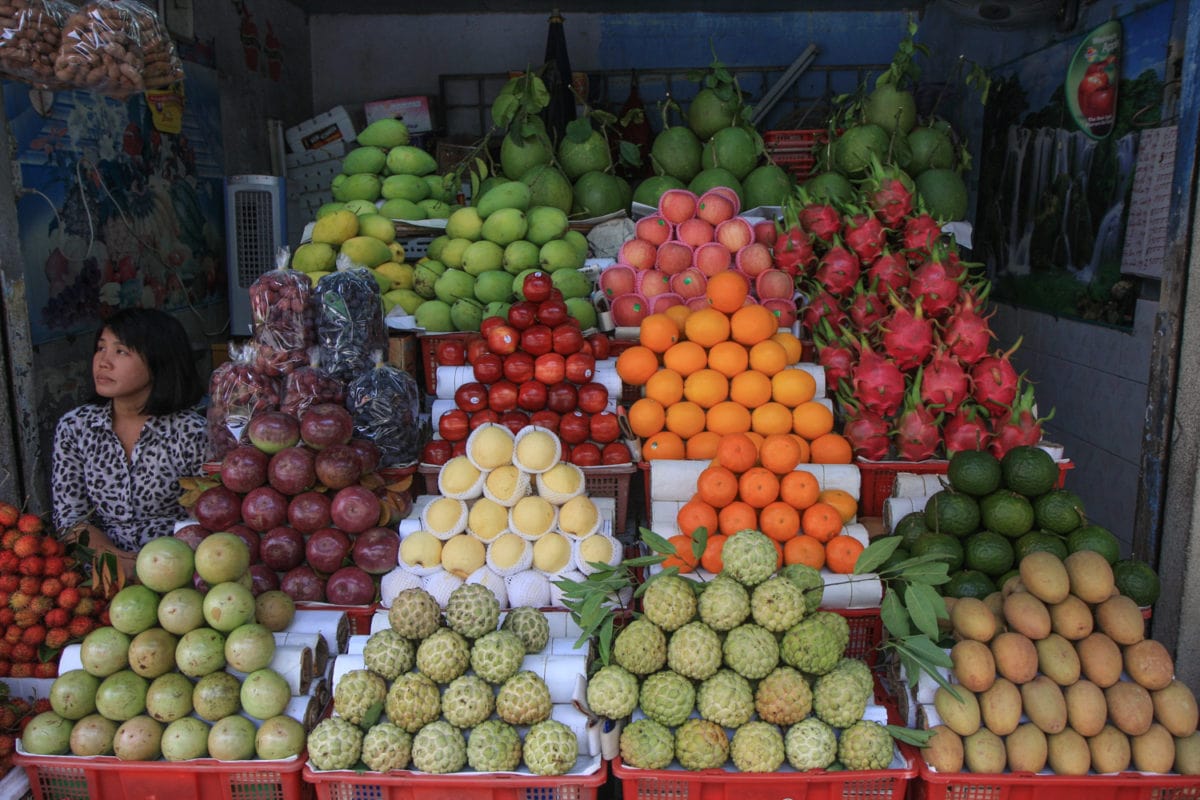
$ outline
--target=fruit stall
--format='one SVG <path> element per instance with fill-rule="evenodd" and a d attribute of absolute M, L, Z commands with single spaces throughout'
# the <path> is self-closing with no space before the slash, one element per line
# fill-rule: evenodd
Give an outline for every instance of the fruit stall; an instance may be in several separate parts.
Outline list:
<path fill-rule="evenodd" d="M 1021 360 L 1025 336 L 997 315 L 1013 284 L 983 260 L 998 216 L 974 162 L 989 158 L 979 134 L 990 90 L 1015 103 L 1008 77 L 962 58 L 932 101 L 921 70 L 942 65 L 912 16 L 890 34 L 891 62 L 864 65 L 836 92 L 832 69 L 808 118 L 766 116 L 807 64 L 801 58 L 766 97 L 756 96 L 720 58 L 688 74 L 689 93 L 664 92 L 660 127 L 642 106 L 611 113 L 583 90 L 569 122 L 556 118 L 564 87 L 547 69 L 510 70 L 470 107 L 487 123 L 469 143 L 434 140 L 426 119 L 374 110 L 365 120 L 339 107 L 279 131 L 280 161 L 295 178 L 292 229 L 239 291 L 249 320 L 245 336 L 221 329 L 221 359 L 205 375 L 203 468 L 178 477 L 177 524 L 123 561 L 89 549 L 85 533 L 54 530 L 33 501 L 0 504 L 0 798 L 399 798 L 696 800 L 729 796 L 954 800 L 1200 800 L 1200 710 L 1179 650 L 1152 625 L 1171 592 L 1129 530 L 1099 524 L 1093 490 L 1110 478 L 1076 439 L 1048 440 L 1078 407 L 1050 408 L 1045 396 L 1062 397 Z M 131 91 L 163 89 L 183 68 L 156 13 L 133 20 L 123 0 L 99 0 L 54 30 L 65 41 L 91 23 L 110 62 L 118 33 L 123 60 L 106 84 L 81 53 L 23 72 L 0 37 L 0 69 L 31 86 L 91 90 L 123 103 Z M 1094 143 L 1115 123 L 1107 81 L 1120 79 L 1114 50 L 1093 32 L 1072 107 Z M 1046 249 L 1065 259 L 1098 206 L 1065 223 L 1046 205 L 1029 212 L 1061 233 Z M 13 2 L 23 40 L 45 43 L 54 2 Z M 257 41 L 251 9 L 236 2 L 244 42 Z"/>

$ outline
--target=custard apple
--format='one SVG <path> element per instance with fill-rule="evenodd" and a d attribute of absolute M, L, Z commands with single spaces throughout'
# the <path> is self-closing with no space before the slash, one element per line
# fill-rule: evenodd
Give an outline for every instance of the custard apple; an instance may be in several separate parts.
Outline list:
<path fill-rule="evenodd" d="M 723 545 L 721 556 L 723 565 L 722 572 L 747 587 L 753 587 L 766 580 L 775 573 L 778 562 L 778 552 L 773 541 L 762 532 L 750 529 L 737 532 L 728 538 Z"/>
<path fill-rule="evenodd" d="M 501 684 L 518 671 L 525 656 L 525 647 L 521 640 L 515 633 L 505 630 L 495 630 L 475 640 L 470 652 L 470 664 L 473 671 L 481 678 L 493 684 Z"/>
<path fill-rule="evenodd" d="M 700 619 L 716 631 L 728 631 L 745 621 L 750 613 L 750 596 L 746 589 L 738 582 L 722 573 L 706 584 L 698 600 L 698 611 Z"/>
<path fill-rule="evenodd" d="M 407 639 L 419 640 L 428 637 L 441 626 L 441 609 L 436 599 L 428 592 L 421 588 L 411 588 L 402 591 L 395 597 L 388 611 L 388 618 L 392 629 Z"/>
<path fill-rule="evenodd" d="M 817 678 L 812 687 L 812 708 L 817 717 L 827 724 L 837 728 L 845 728 L 862 719 L 871 693 L 863 691 L 859 680 L 848 670 L 839 670 L 835 669 Z"/>
<path fill-rule="evenodd" d="M 437 720 L 422 727 L 413 737 L 411 757 L 413 766 L 416 770 L 433 774 L 443 774 L 461 771 L 467 762 L 467 747 L 462 732 L 445 720 Z"/>
<path fill-rule="evenodd" d="M 688 770 L 716 769 L 723 766 L 728 759 L 729 753 L 729 741 L 725 731 L 721 726 L 710 721 L 691 717 L 675 730 L 675 754 L 682 767 Z"/>
<path fill-rule="evenodd" d="M 635 675 L 647 675 L 661 669 L 666 662 L 667 644 L 665 633 L 658 626 L 644 618 L 638 618 L 624 626 L 614 639 L 612 655 L 615 662 Z"/>
<path fill-rule="evenodd" d="M 871 669 L 862 659 L 843 657 L 835 665 L 832 671 L 846 671 L 852 675 L 863 693 L 869 698 L 873 697 L 875 684 Z"/>
<path fill-rule="evenodd" d="M 676 630 L 693 619 L 696 615 L 697 603 L 694 582 L 676 575 L 660 574 L 646 583 L 642 599 L 643 615 L 668 633 Z"/>
<path fill-rule="evenodd" d="M 664 726 L 674 727 L 679 725 L 690 716 L 694 708 L 696 696 L 695 688 L 690 680 L 671 670 L 662 670 L 646 677 L 642 682 L 639 698 L 639 706 L 645 715 Z"/>
<path fill-rule="evenodd" d="M 626 717 L 638 706 L 639 686 L 637 677 L 619 665 L 612 664 L 603 667 L 589 678 L 586 695 L 588 707 L 594 714 L 616 720 Z"/>
<path fill-rule="evenodd" d="M 381 723 L 373 726 L 366 733 L 363 740 L 361 758 L 370 770 L 380 772 L 404 769 L 408 766 L 411 756 L 412 736 L 393 723 Z"/>
<path fill-rule="evenodd" d="M 745 678 L 729 669 L 721 669 L 708 679 L 702 682 L 697 691 L 696 708 L 702 718 L 716 723 L 726 728 L 736 728 L 749 721 L 754 712 L 754 702 L 753 691 L 749 682 Z"/>
<path fill-rule="evenodd" d="M 726 634 L 723 646 L 723 657 L 725 665 L 744 677 L 753 680 L 763 678 L 775 668 L 779 659 L 779 650 L 775 635 L 768 630 L 753 623 L 747 623 L 738 626 Z"/>
<path fill-rule="evenodd" d="M 785 751 L 788 762 L 795 770 L 825 769 L 836 760 L 838 747 L 837 739 L 833 729 L 815 717 L 808 717 L 790 727 L 785 736 Z"/>
<path fill-rule="evenodd" d="M 478 638 L 489 632 L 496 630 L 499 620 L 500 606 L 495 594 L 483 584 L 475 583 L 465 583 L 451 593 L 445 609 L 446 621 L 450 628 L 469 639 Z"/>
<path fill-rule="evenodd" d="M 308 755 L 313 767 L 319 770 L 340 770 L 352 768 L 360 759 L 363 737 L 363 733 L 356 725 L 341 717 L 328 717 L 317 724 L 308 735 Z"/>
<path fill-rule="evenodd" d="M 848 770 L 879 770 L 888 768 L 892 762 L 894 745 L 891 735 L 883 725 L 871 720 L 861 720 L 842 730 L 839 738 L 837 754 L 838 758 Z"/>
<path fill-rule="evenodd" d="M 441 628 L 418 644 L 416 652 L 416 666 L 417 670 L 439 684 L 446 684 L 465 672 L 470 662 L 470 645 L 463 636 L 449 628 Z"/>
<path fill-rule="evenodd" d="M 494 706 L 493 688 L 485 681 L 476 675 L 463 675 L 450 682 L 442 695 L 441 704 L 443 717 L 453 725 L 459 728 L 470 728 L 479 724 L 491 716 Z"/>
<path fill-rule="evenodd" d="M 341 677 L 335 687 L 333 699 L 334 712 L 354 725 L 360 725 L 369 714 L 374 713 L 375 719 L 382 708 L 387 694 L 387 685 L 383 678 L 368 670 L 351 670 Z"/>
<path fill-rule="evenodd" d="M 533 654 L 540 653 L 547 645 L 549 638 L 549 624 L 543 613 L 538 609 L 527 606 L 523 606 L 507 611 L 500 629 L 514 632 L 521 640 L 524 646 L 526 654 Z"/>
<path fill-rule="evenodd" d="M 670 668 L 683 676 L 697 680 L 703 680 L 715 673 L 722 663 L 722 651 L 720 638 L 714 631 L 702 622 L 694 621 L 683 626 L 672 634 L 667 649 L 667 663 Z"/>
<path fill-rule="evenodd" d="M 730 748 L 730 753 L 735 766 L 740 772 L 775 772 L 785 761 L 785 750 L 783 736 L 775 725 L 762 721 L 752 721 L 741 726 L 734 733 Z"/>
<path fill-rule="evenodd" d="M 438 719 L 441 713 L 440 694 L 438 687 L 428 676 L 415 672 L 408 672 L 398 677 L 392 684 L 388 691 L 385 702 L 385 708 L 388 721 L 413 734 L 428 723 Z"/>
<path fill-rule="evenodd" d="M 501 720 L 490 719 L 474 727 L 468 734 L 467 751 L 468 764 L 477 772 L 491 772 L 514 771 L 519 767 L 522 755 L 522 746 L 520 737 L 515 727 Z"/>
<path fill-rule="evenodd" d="M 824 585 L 824 579 L 819 571 L 810 566 L 802 564 L 785 565 L 780 571 L 779 575 L 786 578 L 803 591 L 806 605 L 806 613 L 810 614 L 818 610 L 823 599 Z"/>
<path fill-rule="evenodd" d="M 552 704 L 549 689 L 543 679 L 534 672 L 526 670 L 517 673 L 500 686 L 495 702 L 496 712 L 501 719 L 513 725 L 529 725 L 549 718 Z"/>
<path fill-rule="evenodd" d="M 782 640 L 780 647 L 781 656 L 786 663 L 804 672 L 819 675 L 831 671 L 840 658 L 849 641 L 849 629 L 845 619 L 836 613 L 819 611 L 807 617 L 787 631 Z"/>
<path fill-rule="evenodd" d="M 415 649 L 411 641 L 405 638 L 391 628 L 384 628 L 370 635 L 363 649 L 364 664 L 371 671 L 389 681 L 412 669 L 415 662 Z"/>
<path fill-rule="evenodd" d="M 525 735 L 523 746 L 523 759 L 527 767 L 536 775 L 561 775 L 573 769 L 578 758 L 578 741 L 575 733 L 564 723 L 551 719 L 546 719 L 532 725 Z"/>
<path fill-rule="evenodd" d="M 751 598 L 751 612 L 756 623 L 773 632 L 783 632 L 798 623 L 806 613 L 806 607 L 803 591 L 785 577 L 773 576 L 754 588 Z"/>
<path fill-rule="evenodd" d="M 674 736 L 669 728 L 652 719 L 644 718 L 633 721 L 624 727 L 619 739 L 620 757 L 624 763 L 635 768 L 648 769 L 663 769 L 670 765 L 674 757 Z"/>
<path fill-rule="evenodd" d="M 755 696 L 755 706 L 758 716 L 763 720 L 777 725 L 786 726 L 794 724 L 808 716 L 811 711 L 812 699 L 811 688 L 802 673 L 788 666 L 779 666 L 757 684 Z"/>

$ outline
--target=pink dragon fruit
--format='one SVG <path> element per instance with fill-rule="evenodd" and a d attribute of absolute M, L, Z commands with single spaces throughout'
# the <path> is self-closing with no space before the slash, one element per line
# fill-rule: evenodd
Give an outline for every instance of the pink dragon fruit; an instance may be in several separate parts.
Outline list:
<path fill-rule="evenodd" d="M 972 392 L 973 398 L 986 408 L 993 417 L 997 417 L 1012 405 L 1017 395 L 1019 376 L 1011 362 L 1011 355 L 1020 346 L 1021 338 L 1006 352 L 996 352 L 978 361 L 971 370 Z"/>
<path fill-rule="evenodd" d="M 842 219 L 837 209 L 828 204 L 812 203 L 802 208 L 799 213 L 799 222 L 803 229 L 824 242 L 830 242 L 842 231 Z"/>
<path fill-rule="evenodd" d="M 905 461 L 922 461 L 932 458 L 937 451 L 942 439 L 939 429 L 943 415 L 936 414 L 924 404 L 920 396 L 921 370 L 918 370 L 911 387 L 905 396 L 904 407 L 896 422 L 895 441 L 898 456 Z"/>
<path fill-rule="evenodd" d="M 793 275 L 806 271 L 816 260 L 816 255 L 813 247 L 811 235 L 802 228 L 798 222 L 785 229 L 781 230 L 774 244 L 772 251 L 776 267 L 788 272 Z"/>
<path fill-rule="evenodd" d="M 805 329 L 811 334 L 822 319 L 827 319 L 835 332 L 846 327 L 848 323 L 848 318 L 837 298 L 824 291 L 819 291 L 814 294 L 810 294 L 810 299 L 803 309 L 801 315 L 801 320 Z"/>
<path fill-rule="evenodd" d="M 887 233 L 881 221 L 874 214 L 862 213 L 857 213 L 845 219 L 843 226 L 843 237 L 846 244 L 858 257 L 863 262 L 871 262 L 880 255 L 887 240 Z"/>
<path fill-rule="evenodd" d="M 990 342 L 994 335 L 989 326 L 988 321 L 992 315 L 982 316 L 979 312 L 990 285 L 977 295 L 971 291 L 964 291 L 959 301 L 952 310 L 943 333 L 943 339 L 952 354 L 966 364 L 973 365 L 986 355 Z"/>
<path fill-rule="evenodd" d="M 934 343 L 934 327 L 931 319 L 925 317 L 921 298 L 918 299 L 913 309 L 908 308 L 893 294 L 890 299 L 894 309 L 890 316 L 880 323 L 879 328 L 882 332 L 881 341 L 884 351 L 894 358 L 897 366 L 900 370 L 909 371 L 924 363 L 932 351 Z"/>
<path fill-rule="evenodd" d="M 875 461 L 881 460 L 887 457 L 891 446 L 891 433 L 888 421 L 877 414 L 861 409 L 853 401 L 839 395 L 840 404 L 846 411 L 846 417 L 843 429 L 843 433 L 851 445 L 854 456 L 858 458 Z"/>
<path fill-rule="evenodd" d="M 825 368 L 826 385 L 835 389 L 843 385 L 844 381 L 848 379 L 857 360 L 857 353 L 842 340 L 829 323 L 828 319 L 822 319 L 818 328 L 811 333 L 817 350 L 817 362 Z"/>
<path fill-rule="evenodd" d="M 931 250 L 942 234 L 940 225 L 930 214 L 921 214 L 907 219 L 902 234 L 903 249 L 909 253 L 910 260 L 916 260 L 923 259 L 925 254 Z"/>
<path fill-rule="evenodd" d="M 907 262 L 901 254 L 891 252 L 885 248 L 881 254 L 867 266 L 865 272 L 869 285 L 873 285 L 878 296 L 885 299 L 890 292 L 899 294 L 908 287 L 911 279 L 911 272 Z"/>
<path fill-rule="evenodd" d="M 813 277 L 832 295 L 839 298 L 848 296 L 861 274 L 860 262 L 857 256 L 835 239 L 834 244 L 820 260 Z"/>
<path fill-rule="evenodd" d="M 911 188 L 901 179 L 893 175 L 885 175 L 877 178 L 868 197 L 868 203 L 880 221 L 889 228 L 894 229 L 913 211 L 913 196 Z"/>
<path fill-rule="evenodd" d="M 864 287 L 861 279 L 857 284 L 855 293 L 850 303 L 847 313 L 855 329 L 864 333 L 868 332 L 879 320 L 883 319 L 888 310 L 885 302 L 873 292 Z"/>
<path fill-rule="evenodd" d="M 1026 383 L 1023 390 L 1018 392 L 1017 398 L 1012 405 L 993 418 L 993 436 L 990 445 L 991 452 L 998 458 L 1002 458 L 1008 451 L 1017 446 L 1036 446 L 1042 439 L 1042 424 L 1054 417 L 1054 409 L 1045 417 L 1037 418 L 1035 408 L 1034 390 L 1031 384 Z"/>
<path fill-rule="evenodd" d="M 925 311 L 933 317 L 940 317 L 946 314 L 959 299 L 961 286 L 958 279 L 950 275 L 945 258 L 936 253 L 914 270 L 908 289 L 911 297 L 922 299 Z"/>
<path fill-rule="evenodd" d="M 934 353 L 929 363 L 925 365 L 920 389 L 922 401 L 928 406 L 937 408 L 944 413 L 950 414 L 956 412 L 962 403 L 969 395 L 969 377 L 961 363 L 942 344 Z"/>
<path fill-rule="evenodd" d="M 971 401 L 962 404 L 957 411 L 946 419 L 943 424 L 942 433 L 947 455 L 964 450 L 986 450 L 990 444 L 992 436 L 985 408 Z"/>
<path fill-rule="evenodd" d="M 853 369 L 851 375 L 851 383 L 854 397 L 863 409 L 882 416 L 891 416 L 898 410 L 904 398 L 905 388 L 904 374 L 894 361 L 872 350 L 867 341 L 860 341 L 858 362 Z"/>

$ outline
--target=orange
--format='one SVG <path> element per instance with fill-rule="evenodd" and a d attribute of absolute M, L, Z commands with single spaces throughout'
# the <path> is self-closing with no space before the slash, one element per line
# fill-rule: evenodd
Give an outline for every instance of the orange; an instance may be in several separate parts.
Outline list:
<path fill-rule="evenodd" d="M 798 510 L 803 511 L 818 501 L 820 490 L 818 481 L 812 473 L 804 470 L 795 470 L 784 475 L 781 479 L 780 495 L 782 500 Z"/>
<path fill-rule="evenodd" d="M 665 409 L 660 402 L 652 398 L 641 398 L 633 403 L 628 412 L 628 420 L 633 433 L 640 438 L 648 438 L 662 431 L 665 425 Z"/>
<path fill-rule="evenodd" d="M 757 466 L 743 472 L 739 478 L 739 496 L 742 501 L 757 509 L 761 509 L 778 499 L 780 486 L 778 477 L 765 467 Z"/>
<path fill-rule="evenodd" d="M 753 430 L 765 436 L 776 434 L 790 434 L 792 429 L 792 413 L 786 406 L 775 402 L 767 402 L 753 409 L 751 426 Z"/>
<path fill-rule="evenodd" d="M 815 395 L 816 383 L 812 375 L 803 369 L 784 369 L 771 377 L 772 387 L 772 399 L 792 409 L 813 399 Z"/>
<path fill-rule="evenodd" d="M 786 368 L 788 364 L 787 352 L 781 344 L 772 340 L 768 339 L 759 342 L 751 347 L 749 357 L 750 367 L 767 375 L 772 376 Z"/>
<path fill-rule="evenodd" d="M 800 512 L 783 501 L 774 501 L 763 508 L 759 514 L 759 526 L 760 530 L 774 540 L 780 542 L 786 542 L 798 535 L 800 526 Z"/>
<path fill-rule="evenodd" d="M 783 545 L 779 541 L 771 540 L 777 555 L 776 565 L 775 569 L 778 570 L 783 567 Z"/>
<path fill-rule="evenodd" d="M 708 430 L 721 435 L 732 433 L 746 433 L 750 431 L 751 423 L 751 414 L 743 405 L 730 401 L 726 401 L 717 404 L 707 412 L 706 426 Z"/>
<path fill-rule="evenodd" d="M 811 536 L 824 544 L 842 531 L 843 523 L 840 514 L 837 509 L 828 504 L 818 501 L 803 510 L 801 518 L 801 528 L 804 534 Z"/>
<path fill-rule="evenodd" d="M 752 430 L 744 431 L 754 444 L 757 450 L 760 451 L 765 437 L 761 434 Z"/>
<path fill-rule="evenodd" d="M 762 445 L 759 450 L 759 460 L 763 467 L 780 476 L 785 476 L 793 471 L 800 462 L 802 452 L 798 440 L 790 434 L 782 433 L 766 435 Z"/>
<path fill-rule="evenodd" d="M 801 362 L 803 355 L 803 346 L 801 340 L 789 331 L 779 330 L 770 338 L 782 345 L 787 353 L 789 364 L 795 364 Z"/>
<path fill-rule="evenodd" d="M 711 347 L 720 342 L 728 340 L 730 332 L 730 324 L 728 316 L 714 308 L 706 308 L 691 312 L 685 322 L 685 334 L 688 340 L 707 348 Z"/>
<path fill-rule="evenodd" d="M 695 342 L 683 341 L 674 345 L 663 354 L 663 363 L 665 367 L 685 377 L 707 366 L 707 353 L 705 349 Z"/>
<path fill-rule="evenodd" d="M 834 433 L 827 433 L 811 441 L 810 445 L 811 455 L 811 463 L 818 464 L 848 464 L 852 462 L 852 450 L 850 444 L 842 435 Z"/>
<path fill-rule="evenodd" d="M 787 541 L 784 545 L 784 560 L 786 564 L 803 564 L 819 570 L 824 566 L 826 554 L 823 544 L 810 536 L 804 535 L 799 535 Z"/>
<path fill-rule="evenodd" d="M 688 401 L 674 403 L 667 407 L 665 423 L 667 430 L 674 432 L 685 440 L 705 430 L 706 418 L 705 410 L 695 403 Z"/>
<path fill-rule="evenodd" d="M 618 357 L 616 367 L 618 374 L 625 383 L 634 386 L 644 385 L 647 381 L 659 368 L 658 357 L 655 352 L 642 345 L 636 345 L 623 350 Z"/>
<path fill-rule="evenodd" d="M 730 383 L 730 398 L 748 409 L 753 409 L 771 400 L 771 383 L 769 378 L 761 372 L 748 370 L 733 377 Z"/>
<path fill-rule="evenodd" d="M 700 561 L 702 567 L 706 570 L 715 574 L 721 572 L 723 568 L 722 553 L 724 544 L 728 537 L 721 534 L 712 534 L 707 537 L 706 545 Z"/>
<path fill-rule="evenodd" d="M 707 280 L 706 295 L 711 306 L 715 309 L 730 315 L 742 307 L 749 293 L 749 282 L 743 275 L 735 271 L 729 270 L 714 275 Z"/>
<path fill-rule="evenodd" d="M 665 459 L 678 460 L 684 458 L 685 450 L 682 439 L 675 433 L 668 431 L 661 431 L 646 439 L 643 445 L 642 450 L 644 460 L 649 461 L 657 459 Z"/>
<path fill-rule="evenodd" d="M 705 368 L 688 375 L 684 382 L 684 397 L 705 409 L 710 408 L 728 398 L 729 392 L 729 381 L 725 376 L 714 370 Z"/>
<path fill-rule="evenodd" d="M 834 419 L 832 411 L 822 403 L 814 400 L 810 400 L 795 407 L 792 412 L 793 426 L 793 431 L 811 442 L 813 440 L 832 431 L 834 424 Z"/>
<path fill-rule="evenodd" d="M 810 450 L 810 446 L 807 440 L 797 434 L 793 433 L 791 435 L 798 443 L 801 449 L 801 453 L 800 464 L 809 463 L 811 457 Z"/>
<path fill-rule="evenodd" d="M 662 312 L 675 322 L 678 328 L 681 338 L 684 332 L 684 323 L 687 317 L 690 313 L 690 309 L 685 305 L 670 306 Z"/>
<path fill-rule="evenodd" d="M 853 572 L 857 559 L 865 548 L 861 542 L 848 535 L 836 535 L 825 544 L 825 556 L 826 564 L 831 571 L 838 574 L 849 574 Z"/>
<path fill-rule="evenodd" d="M 721 373 L 728 378 L 732 378 L 745 371 L 748 365 L 748 353 L 745 347 L 733 341 L 724 341 L 714 345 L 708 352 L 708 367 Z"/>
<path fill-rule="evenodd" d="M 675 554 L 666 557 L 662 563 L 663 568 L 675 566 L 682 573 L 691 573 L 699 562 L 693 550 L 693 540 L 688 536 L 680 534 L 668 538 L 667 541 L 675 548 Z"/>
<path fill-rule="evenodd" d="M 706 461 L 711 459 L 715 456 L 720 436 L 714 432 L 705 430 L 687 439 L 685 443 L 686 458 L 690 460 L 699 460 Z"/>
<path fill-rule="evenodd" d="M 746 529 L 755 529 L 757 525 L 757 510 L 747 503 L 739 500 L 731 503 L 718 511 L 719 527 L 719 532 L 728 536 Z"/>
<path fill-rule="evenodd" d="M 694 498 L 682 506 L 677 513 L 676 523 L 681 532 L 688 537 L 692 537 L 698 528 L 704 528 L 706 532 L 716 532 L 718 524 L 718 516 L 715 508 L 699 498 Z"/>
<path fill-rule="evenodd" d="M 832 506 L 837 509 L 844 523 L 849 523 L 855 518 L 858 508 L 857 500 L 848 492 L 838 489 L 825 489 L 820 493 L 819 500 Z"/>
<path fill-rule="evenodd" d="M 738 479 L 732 470 L 720 465 L 710 465 L 701 472 L 697 479 L 697 497 L 715 508 L 721 508 L 737 499 L 738 487 Z"/>
<path fill-rule="evenodd" d="M 717 459 L 720 465 L 737 475 L 755 466 L 758 462 L 758 450 L 753 441 L 743 433 L 733 433 L 722 436 L 717 451 Z"/>
<path fill-rule="evenodd" d="M 731 319 L 731 339 L 746 346 L 752 346 L 758 343 L 769 339 L 778 331 L 779 325 L 778 319 L 764 306 L 756 304 L 743 306 L 733 311 Z"/>
<path fill-rule="evenodd" d="M 642 320 L 639 331 L 639 343 L 657 353 L 663 353 L 680 339 L 680 333 L 678 327 L 672 319 L 663 313 L 657 313 L 649 315 Z"/>
<path fill-rule="evenodd" d="M 683 397 L 683 379 L 681 375 L 673 370 L 667 369 L 660 369 L 646 381 L 644 394 L 648 398 L 656 400 L 665 407 L 669 406 L 680 401 Z"/>

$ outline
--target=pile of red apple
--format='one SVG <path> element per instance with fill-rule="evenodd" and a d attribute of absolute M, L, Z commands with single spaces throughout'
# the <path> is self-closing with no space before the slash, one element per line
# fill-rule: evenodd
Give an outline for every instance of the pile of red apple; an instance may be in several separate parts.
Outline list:
<path fill-rule="evenodd" d="M 600 332 L 585 336 L 568 312 L 560 292 L 552 287 L 549 273 L 538 272 L 527 275 L 521 288 L 526 299 L 511 306 L 506 317 L 494 316 L 481 320 L 480 333 L 465 340 L 449 339 L 439 343 L 434 355 L 439 366 L 471 366 L 474 380 L 458 386 L 453 394 L 456 407 L 436 420 L 438 437 L 424 445 L 421 461 L 438 466 L 465 452 L 466 439 L 474 429 L 488 422 L 503 424 L 515 433 L 531 424 L 556 432 L 563 444 L 563 459 L 579 466 L 631 463 L 632 455 L 621 439 L 617 415 L 608 409 L 610 399 L 607 387 L 593 380 L 597 362 L 609 358 L 610 339 Z"/>
<path fill-rule="evenodd" d="M 175 535 L 194 546 L 214 531 L 231 531 L 243 539 L 251 552 L 252 593 L 281 589 L 297 601 L 329 602 L 341 605 L 367 605 L 377 598 L 379 577 L 396 567 L 399 542 L 396 525 L 412 508 L 406 481 L 389 485 L 377 474 L 380 452 L 372 441 L 353 437 L 352 417 L 345 407 L 329 403 L 310 406 L 299 418 L 276 410 L 255 415 L 246 428 L 250 444 L 241 444 L 223 457 L 215 483 L 202 490 L 189 506 L 196 523 L 181 528 Z"/>

